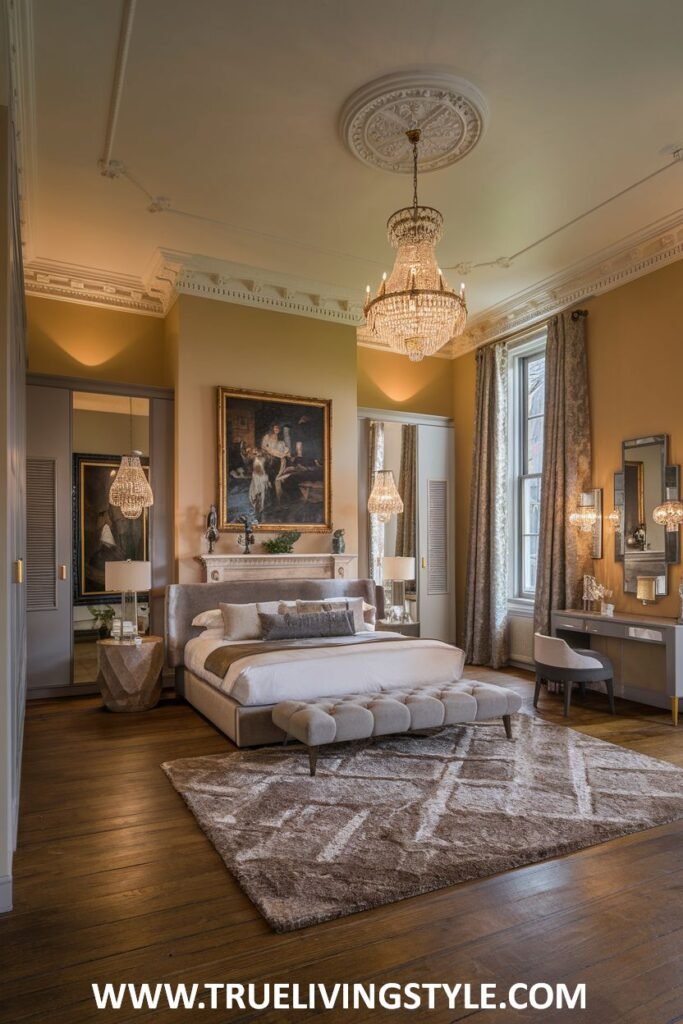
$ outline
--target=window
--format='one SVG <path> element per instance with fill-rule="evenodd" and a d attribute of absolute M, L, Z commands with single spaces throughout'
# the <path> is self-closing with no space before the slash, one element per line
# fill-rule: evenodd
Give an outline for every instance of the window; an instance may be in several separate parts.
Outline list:
<path fill-rule="evenodd" d="M 535 593 L 539 538 L 542 471 L 545 389 L 545 333 L 541 336 L 512 350 L 510 359 L 511 411 L 510 433 L 511 499 L 513 511 L 510 537 L 512 597 L 526 601 L 533 600 Z"/>

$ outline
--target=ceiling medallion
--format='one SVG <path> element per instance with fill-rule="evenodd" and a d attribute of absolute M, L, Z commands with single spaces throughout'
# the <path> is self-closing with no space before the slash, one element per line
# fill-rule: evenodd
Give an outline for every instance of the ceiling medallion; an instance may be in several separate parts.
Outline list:
<path fill-rule="evenodd" d="M 420 205 L 418 201 L 418 146 L 421 141 L 421 130 L 413 127 L 405 133 L 412 153 L 413 170 L 413 206 L 394 211 L 387 224 L 389 241 L 397 251 L 393 268 L 389 277 L 385 274 L 374 299 L 368 284 L 364 311 L 371 334 L 394 350 L 408 356 L 411 361 L 420 361 L 426 356 L 433 355 L 451 339 L 464 331 L 467 315 L 463 283 L 458 294 L 447 284 L 436 261 L 435 246 L 441 236 L 443 217 L 435 208 Z"/>
<path fill-rule="evenodd" d="M 419 162 L 419 171 L 426 172 L 446 167 L 461 159 L 470 152 L 482 136 L 487 114 L 485 101 L 476 88 L 464 80 L 444 72 L 392 73 L 361 88 L 348 99 L 341 113 L 340 128 L 342 136 L 354 156 L 370 166 L 397 173 L 413 173 L 413 152 L 405 132 L 418 127 L 421 132 Z"/>

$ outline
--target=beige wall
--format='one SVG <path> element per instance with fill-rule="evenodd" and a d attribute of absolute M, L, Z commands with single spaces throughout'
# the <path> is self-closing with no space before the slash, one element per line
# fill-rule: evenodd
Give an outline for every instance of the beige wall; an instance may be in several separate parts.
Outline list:
<path fill-rule="evenodd" d="M 453 409 L 453 392 L 451 384 L 451 362 L 434 356 L 417 363 L 410 362 L 407 357 L 400 354 L 362 347 L 357 349 L 358 405 L 363 407 L 446 416 L 451 416 Z"/>
<path fill-rule="evenodd" d="M 164 320 L 159 318 L 28 295 L 26 300 L 28 361 L 28 372 L 151 386 L 169 386 L 172 382 L 164 342 Z"/>
<path fill-rule="evenodd" d="M 683 465 L 683 403 L 681 399 L 683 376 L 683 260 L 587 302 L 589 383 L 592 422 L 594 485 L 603 488 L 606 514 L 613 509 L 613 473 L 620 467 L 622 439 L 663 432 L 670 436 L 670 461 Z M 458 639 L 463 635 L 466 560 L 474 419 L 475 358 L 472 352 L 453 363 L 453 386 L 456 447 L 457 583 Z M 604 558 L 593 563 L 596 577 L 615 591 L 613 600 L 618 611 L 655 615 L 678 616 L 678 581 L 683 575 L 683 563 L 669 568 L 669 596 L 646 608 L 623 590 L 622 566 L 614 560 L 613 534 L 605 527 Z"/>
<path fill-rule="evenodd" d="M 332 400 L 332 483 L 334 528 L 345 528 L 348 552 L 357 551 L 357 428 L 355 328 L 321 321 L 182 295 L 173 310 L 177 321 L 170 330 L 176 379 L 176 527 L 180 582 L 202 578 L 195 556 L 205 549 L 203 535 L 208 506 L 217 499 L 216 422 L 216 388 L 220 385 Z M 297 544 L 296 551 L 330 551 L 331 534 L 308 533 Z M 237 551 L 236 534 L 223 534 L 217 548 L 218 552 Z"/>

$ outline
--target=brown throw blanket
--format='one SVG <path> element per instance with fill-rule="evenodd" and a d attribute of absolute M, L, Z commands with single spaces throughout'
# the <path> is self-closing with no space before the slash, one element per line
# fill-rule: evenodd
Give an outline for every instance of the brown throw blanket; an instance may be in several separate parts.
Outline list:
<path fill-rule="evenodd" d="M 326 650 L 335 647 L 354 645 L 364 645 L 412 639 L 404 636 L 374 636 L 361 634 L 352 636 L 335 638 L 334 642 L 321 642 L 321 638 L 317 638 L 247 643 L 238 645 L 228 645 L 217 648 L 208 655 L 204 664 L 205 670 L 223 679 L 231 666 L 239 661 L 256 655 L 280 651 L 317 649 Z"/>

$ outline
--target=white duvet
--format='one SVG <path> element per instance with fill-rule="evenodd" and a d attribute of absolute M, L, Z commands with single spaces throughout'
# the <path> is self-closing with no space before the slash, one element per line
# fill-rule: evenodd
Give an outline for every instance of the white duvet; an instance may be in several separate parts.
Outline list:
<path fill-rule="evenodd" d="M 204 663 L 211 652 L 223 645 L 239 646 L 241 642 L 199 637 L 190 640 L 185 647 L 185 665 L 194 675 L 216 687 L 244 706 L 270 705 L 285 700 L 302 700 L 343 695 L 347 693 L 365 693 L 403 688 L 422 683 L 444 683 L 458 680 L 462 675 L 464 656 L 462 651 L 438 640 L 426 639 L 390 639 L 392 634 L 384 632 L 385 642 L 333 647 L 328 650 L 315 649 L 271 651 L 249 656 L 232 665 L 223 679 L 205 670 Z"/>

